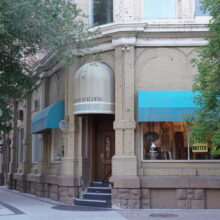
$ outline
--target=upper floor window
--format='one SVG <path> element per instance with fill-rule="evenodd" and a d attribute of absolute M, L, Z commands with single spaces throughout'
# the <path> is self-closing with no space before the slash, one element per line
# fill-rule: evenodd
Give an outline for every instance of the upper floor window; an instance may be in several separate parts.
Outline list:
<path fill-rule="evenodd" d="M 195 0 L 195 16 L 209 16 L 209 12 L 208 11 L 204 12 L 201 7 L 202 7 L 202 5 L 201 0 Z"/>
<path fill-rule="evenodd" d="M 149 0 L 144 0 L 144 18 L 149 19 L 167 19 L 176 18 L 176 0 L 153 0 L 155 1 Z"/>
<path fill-rule="evenodd" d="M 91 16 L 90 21 L 91 19 L 91 25 L 100 25 L 110 23 L 114 22 L 113 21 L 113 0 L 91 0 Z"/>

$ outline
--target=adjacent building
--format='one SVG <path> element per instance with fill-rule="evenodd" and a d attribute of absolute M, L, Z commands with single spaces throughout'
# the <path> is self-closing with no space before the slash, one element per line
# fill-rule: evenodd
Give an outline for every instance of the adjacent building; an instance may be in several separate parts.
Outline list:
<path fill-rule="evenodd" d="M 78 0 L 78 4 L 88 15 L 88 21 L 89 25 L 99 24 L 101 33 L 97 41 L 97 45 L 91 49 L 93 54 L 87 58 L 82 55 L 76 55 L 74 64 L 68 67 L 63 67 L 49 55 L 36 65 L 36 71 L 40 77 L 39 86 L 27 99 L 15 104 L 15 112 L 8 155 L 9 160 L 7 173 L 5 180 L 10 188 L 44 197 L 50 198 L 72 204 L 74 197 L 79 197 L 91 181 L 112 181 L 112 205 L 124 208 L 220 208 L 220 163 L 218 159 L 210 155 L 210 147 L 205 143 L 190 143 L 187 136 L 189 129 L 184 123 L 185 115 L 194 111 L 198 108 L 193 101 L 192 85 L 197 69 L 192 63 L 192 59 L 197 57 L 197 49 L 207 44 L 209 16 L 201 11 L 198 0 L 89 0 Z"/>

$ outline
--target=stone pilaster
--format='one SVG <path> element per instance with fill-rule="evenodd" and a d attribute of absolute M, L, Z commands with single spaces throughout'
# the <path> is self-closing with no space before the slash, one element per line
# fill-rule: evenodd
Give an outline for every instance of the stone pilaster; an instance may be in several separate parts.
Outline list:
<path fill-rule="evenodd" d="M 115 64 L 115 118 L 114 127 L 116 136 L 116 140 L 115 155 L 112 162 L 112 175 L 115 176 L 123 175 L 128 176 L 137 175 L 137 164 L 135 152 L 134 139 L 134 131 L 136 124 L 134 118 L 134 46 L 128 44 L 127 46 L 126 42 L 120 42 L 120 38 L 115 40 L 115 44 L 119 44 L 115 49 L 115 60 L 118 60 Z M 129 36 L 128 42 L 132 42 L 130 38 Z M 125 43 L 121 45 L 120 43 Z M 132 39 L 134 38 L 132 35 Z"/>
<path fill-rule="evenodd" d="M 123 188 L 128 188 L 129 193 L 133 190 L 139 190 L 140 184 L 139 179 L 137 175 L 137 159 L 135 153 L 134 136 L 134 132 L 136 125 L 134 118 L 134 58 L 135 50 L 132 44 L 136 40 L 135 36 L 129 36 L 127 37 L 119 37 L 113 40 L 113 44 L 115 44 L 115 60 L 117 61 L 115 64 L 115 122 L 114 120 L 115 138 L 116 142 L 115 147 L 115 155 L 112 160 L 112 177 L 109 179 L 114 183 L 114 188 L 119 190 Z M 124 207 L 133 207 L 140 206 L 139 202 L 140 202 L 139 196 L 135 197 L 138 200 L 133 204 L 134 197 L 130 198 L 130 196 L 126 201 L 122 201 L 122 198 L 118 198 L 118 196 L 120 197 L 121 193 L 115 198 L 111 197 L 113 198 L 113 205 Z M 119 202 L 114 203 L 119 199 L 121 201 Z"/>
<path fill-rule="evenodd" d="M 11 190 L 12 189 L 16 186 L 14 186 L 13 173 L 17 172 L 16 171 L 17 161 L 17 150 L 18 152 L 17 145 L 17 136 L 18 136 L 17 132 L 17 128 L 18 110 L 18 102 L 14 102 L 13 113 L 13 127 L 12 134 L 13 132 L 12 138 L 13 136 L 12 140 L 10 152 L 11 152 L 9 165 L 8 182 L 8 186 Z"/>
<path fill-rule="evenodd" d="M 42 136 L 41 152 L 39 164 L 39 174 L 43 174 L 47 173 L 48 165 L 49 161 L 48 161 L 50 153 L 51 138 L 51 134 L 49 133 L 44 133 Z M 49 89 L 50 79 L 47 77 L 45 77 L 43 83 L 43 88 L 42 95 L 43 93 L 42 100 L 42 107 L 45 108 L 49 105 Z"/>
<path fill-rule="evenodd" d="M 32 155 L 31 140 L 31 104 L 31 96 L 29 95 L 26 100 L 26 102 L 24 112 L 24 119 L 23 119 L 25 124 L 24 125 L 24 160 L 22 170 L 23 173 L 26 174 L 30 172 L 32 159 Z"/>
<path fill-rule="evenodd" d="M 81 175 L 80 169 L 81 159 L 81 146 L 79 138 L 78 138 L 81 125 L 81 121 L 79 117 L 75 117 L 73 114 L 73 101 L 74 97 L 73 78 L 80 65 L 79 59 L 75 57 L 75 60 L 74 65 L 68 67 L 65 72 L 66 76 L 65 81 L 65 119 L 68 123 L 68 127 L 64 132 L 65 147 L 64 148 L 64 157 L 62 161 L 62 174 L 65 175 L 74 175 L 74 177 L 76 181 L 75 185 L 79 185 L 79 181 L 76 180 L 79 179 Z"/>

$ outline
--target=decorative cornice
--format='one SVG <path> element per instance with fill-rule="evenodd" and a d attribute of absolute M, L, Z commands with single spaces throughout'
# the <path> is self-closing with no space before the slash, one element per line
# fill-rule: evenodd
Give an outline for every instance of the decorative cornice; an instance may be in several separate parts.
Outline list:
<path fill-rule="evenodd" d="M 196 47 L 203 46 L 207 44 L 207 40 L 204 39 L 209 36 L 209 31 L 208 27 L 206 23 L 202 24 L 194 23 L 177 23 L 148 23 L 144 22 L 142 23 L 123 23 L 119 24 L 115 23 L 103 25 L 99 27 L 100 33 L 98 37 L 94 40 L 95 46 L 89 49 L 79 51 L 75 51 L 75 56 L 83 56 L 87 54 L 98 53 L 105 51 L 114 50 L 115 47 L 120 46 L 125 46 L 130 45 L 138 47 L 165 47 L 163 46 L 172 47 L 179 46 L 192 47 Z M 47 72 L 50 70 L 49 76 L 50 75 L 59 68 L 61 67 L 54 53 L 50 53 L 34 66 L 35 67 L 34 71 L 39 73 L 44 71 Z M 47 74 L 43 76 L 48 76 Z"/>

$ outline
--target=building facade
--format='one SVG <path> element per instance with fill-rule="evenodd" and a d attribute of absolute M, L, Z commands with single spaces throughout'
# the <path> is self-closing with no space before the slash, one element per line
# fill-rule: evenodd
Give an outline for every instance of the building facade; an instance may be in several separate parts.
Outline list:
<path fill-rule="evenodd" d="M 75 56 L 74 63 L 68 67 L 63 67 L 50 56 L 45 57 L 36 66 L 36 71 L 40 77 L 39 86 L 27 99 L 15 104 L 15 112 L 11 136 L 11 142 L 7 154 L 9 158 L 6 172 L 2 161 L 2 173 L 9 187 L 17 190 L 68 203 L 72 203 L 74 197 L 79 197 L 91 181 L 112 181 L 112 203 L 114 207 L 131 208 L 220 208 L 219 202 L 220 194 L 220 176 L 219 160 L 210 155 L 210 147 L 205 143 L 190 143 L 188 136 L 189 129 L 184 123 L 185 115 L 194 111 L 197 107 L 193 102 L 193 95 L 192 91 L 193 78 L 197 72 L 191 61 L 197 57 L 197 49 L 207 44 L 209 16 L 201 11 L 197 0 L 136 0 L 101 1 L 95 0 L 79 0 L 78 4 L 88 15 L 88 25 L 99 24 L 101 34 L 89 57 L 80 54 Z"/>

